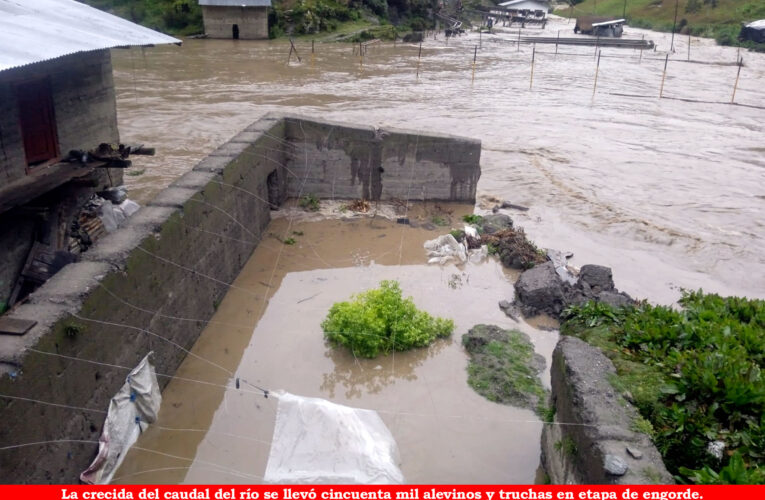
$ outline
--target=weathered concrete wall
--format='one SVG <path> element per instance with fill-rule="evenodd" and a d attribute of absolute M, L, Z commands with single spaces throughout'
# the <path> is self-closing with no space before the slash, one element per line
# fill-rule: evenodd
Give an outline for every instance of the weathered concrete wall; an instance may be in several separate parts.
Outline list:
<path fill-rule="evenodd" d="M 338 123 L 313 121 L 289 115 L 286 119 L 286 134 L 293 146 L 287 159 L 290 174 L 288 192 L 291 197 L 310 194 L 323 198 L 382 200 L 400 199 L 475 202 L 477 182 L 480 176 L 480 141 L 453 136 L 425 134 L 411 131 L 352 126 Z"/>
<path fill-rule="evenodd" d="M 123 383 L 127 371 L 83 361 L 88 360 L 131 368 L 148 352 L 153 350 L 158 373 L 173 374 L 215 310 L 216 306 L 249 258 L 270 219 L 269 206 L 281 204 L 292 186 L 285 164 L 301 144 L 290 146 L 287 129 L 299 123 L 321 129 L 317 122 L 269 114 L 220 147 L 133 216 L 124 227 L 102 239 L 77 262 L 66 267 L 30 296 L 29 302 L 16 308 L 9 316 L 39 321 L 31 331 L 22 337 L 0 335 L 0 394 L 67 405 L 69 409 L 0 397 L 0 447 L 54 440 L 66 441 L 18 448 L 0 453 L 0 483 L 76 482 L 79 474 L 94 457 L 108 401 Z M 338 140 L 356 141 L 356 128 L 344 126 L 333 131 Z M 416 158 L 433 161 L 423 148 L 407 156 L 412 170 Z M 449 147 L 444 138 L 434 138 L 431 147 Z M 475 155 L 476 142 L 467 142 L 467 146 Z M 196 318 L 198 321 L 180 321 L 172 318 Z M 428 139 L 420 137 L 419 145 L 428 144 Z M 325 161 L 316 153 L 316 162 Z"/>
<path fill-rule="evenodd" d="M 19 112 L 16 95 L 16 85 L 23 85 L 24 81 L 46 78 L 50 81 L 60 152 L 65 156 L 71 149 L 91 149 L 101 143 L 119 143 L 119 138 L 110 51 L 102 50 L 67 56 L 0 72 L 0 162 L 0 190 L 3 185 L 26 175 L 26 162 L 19 121 Z M 121 170 L 114 168 L 111 172 L 116 185 L 121 183 Z"/>
<path fill-rule="evenodd" d="M 173 374 L 186 353 L 169 342 L 190 349 L 220 300 L 249 257 L 269 221 L 267 177 L 284 163 L 281 142 L 283 124 L 275 119 L 263 119 L 216 150 L 135 215 L 120 230 L 105 237 L 76 263 L 67 266 L 31 296 L 30 300 L 9 315 L 40 322 L 25 336 L 0 336 L 0 394 L 37 399 L 95 411 L 74 410 L 0 397 L 0 446 L 59 439 L 97 441 L 109 399 L 123 383 L 126 371 L 77 360 L 82 359 L 123 366 L 134 366 L 147 352 L 154 350 L 157 372 Z M 96 444 L 67 442 L 26 447 L 0 453 L 0 483 L 77 482 L 78 474 L 94 459 Z M 198 318 L 198 322 L 170 320 L 167 316 Z M 58 354 L 67 358 L 36 353 L 28 349 Z"/>
<path fill-rule="evenodd" d="M 233 38 L 233 26 L 238 25 L 240 39 L 268 39 L 268 7 L 234 7 L 212 6 L 202 6 L 205 34 L 212 38 L 220 38 L 229 39 Z"/>
<path fill-rule="evenodd" d="M 611 361 L 596 348 L 577 338 L 562 336 L 554 351 L 551 369 L 552 400 L 555 410 L 554 424 L 545 425 L 542 436 L 542 464 L 553 484 L 670 484 L 674 481 L 665 468 L 659 453 L 647 435 L 632 430 L 638 415 L 636 409 L 615 392 L 608 379 L 616 373 Z"/>

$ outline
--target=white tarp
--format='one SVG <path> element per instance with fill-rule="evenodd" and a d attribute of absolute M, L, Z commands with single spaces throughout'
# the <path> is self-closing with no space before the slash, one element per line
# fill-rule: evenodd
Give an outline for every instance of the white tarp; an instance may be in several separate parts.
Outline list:
<path fill-rule="evenodd" d="M 154 368 L 149 359 L 154 353 L 150 352 L 128 375 L 125 383 L 111 400 L 99 444 L 98 454 L 87 470 L 81 473 L 80 480 L 87 484 L 108 484 L 127 453 L 128 449 L 134 444 L 138 437 L 150 424 L 155 422 L 161 405 L 161 395 Z"/>
<path fill-rule="evenodd" d="M 275 393 L 279 401 L 274 432 L 264 480 L 271 483 L 383 484 L 402 484 L 404 479 L 399 467 L 398 449 L 395 440 L 377 413 L 371 410 L 357 409 L 332 403 L 323 399 L 302 397 L 283 392 Z"/>

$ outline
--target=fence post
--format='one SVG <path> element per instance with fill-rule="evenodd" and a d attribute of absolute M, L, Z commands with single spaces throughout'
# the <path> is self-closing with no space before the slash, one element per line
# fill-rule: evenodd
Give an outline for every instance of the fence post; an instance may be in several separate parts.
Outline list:
<path fill-rule="evenodd" d="M 663 96 L 663 91 L 667 69 L 669 53 L 667 53 L 665 60 L 664 70 L 663 71 L 659 98 L 661 99 Z"/>
<path fill-rule="evenodd" d="M 416 73 L 416 79 L 418 82 L 419 78 L 419 73 L 421 57 L 422 47 L 422 42 L 420 42 L 419 47 L 417 64 Z"/>
<path fill-rule="evenodd" d="M 476 66 L 477 54 L 478 46 L 475 46 L 474 51 L 474 58 L 472 66 L 472 67 L 471 87 L 474 83 Z"/>
<path fill-rule="evenodd" d="M 533 84 L 534 69 L 535 57 L 535 43 L 533 47 L 533 48 L 531 64 L 530 81 L 530 85 L 529 90 L 532 90 Z"/>
<path fill-rule="evenodd" d="M 742 57 L 739 61 L 737 73 L 735 81 L 732 95 L 731 100 L 731 104 L 734 104 L 735 98 L 736 93 L 742 66 L 743 64 L 743 59 Z"/>
<path fill-rule="evenodd" d="M 594 99 L 596 91 L 598 78 L 599 71 L 599 67 L 601 55 L 601 51 L 599 51 L 597 60 L 595 76 L 594 81 L 593 91 L 592 98 Z"/>

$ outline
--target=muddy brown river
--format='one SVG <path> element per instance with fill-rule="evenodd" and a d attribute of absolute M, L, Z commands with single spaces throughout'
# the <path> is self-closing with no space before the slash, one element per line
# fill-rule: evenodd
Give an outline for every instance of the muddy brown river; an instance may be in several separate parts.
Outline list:
<path fill-rule="evenodd" d="M 594 98 L 595 53 L 592 47 L 527 46 L 513 46 L 516 29 L 490 35 L 426 40 L 417 79 L 417 46 L 385 44 L 370 49 L 361 63 L 348 44 L 317 43 L 314 65 L 310 61 L 310 39 L 296 44 L 304 62 L 287 64 L 288 43 L 189 39 L 183 46 L 114 51 L 121 138 L 157 147 L 157 157 L 135 159 L 136 176 L 125 177 L 133 198 L 145 202 L 211 151 L 267 111 L 287 111 L 340 121 L 464 135 L 483 141 L 478 213 L 491 209 L 493 197 L 529 207 L 528 212 L 507 211 L 538 245 L 574 252 L 573 265 L 596 263 L 612 266 L 618 288 L 658 303 L 674 303 L 681 287 L 765 298 L 765 55 L 742 53 L 745 65 L 731 106 L 737 49 L 716 47 L 712 41 L 693 38 L 687 63 L 687 37 L 676 37 L 661 101 L 658 97 L 669 36 L 627 28 L 626 35 L 654 39 L 658 52 L 603 49 Z M 531 411 L 493 404 L 477 396 L 466 384 L 466 360 L 458 339 L 471 325 L 486 321 L 528 332 L 538 352 L 548 359 L 558 334 L 507 318 L 495 306 L 498 299 L 511 297 L 513 277 L 494 262 L 462 267 L 426 265 L 422 242 L 440 233 L 397 225 L 381 219 L 309 222 L 287 218 L 276 219 L 267 231 L 282 238 L 299 231 L 296 245 L 285 246 L 271 235 L 264 239 L 193 349 L 195 353 L 224 367 L 226 372 L 189 356 L 165 391 L 160 422 L 140 438 L 138 446 L 152 451 L 130 451 L 115 482 L 259 482 L 266 465 L 276 403 L 253 391 L 233 390 L 233 374 L 254 384 L 378 411 L 399 444 L 403 472 L 408 482 L 533 482 L 539 461 L 540 422 Z M 456 320 L 455 336 L 428 349 L 374 361 L 360 361 L 324 345 L 319 325 L 332 303 L 375 285 L 382 279 L 397 279 L 420 307 Z M 565 20 L 549 23 L 545 35 L 573 36 Z M 480 43 L 475 78 L 471 84 L 472 51 Z M 472 207 L 449 207 L 454 222 Z M 533 81 L 529 77 L 533 49 L 535 61 Z M 268 297 L 258 301 L 243 288 Z M 426 221 L 432 206 L 417 214 Z"/>

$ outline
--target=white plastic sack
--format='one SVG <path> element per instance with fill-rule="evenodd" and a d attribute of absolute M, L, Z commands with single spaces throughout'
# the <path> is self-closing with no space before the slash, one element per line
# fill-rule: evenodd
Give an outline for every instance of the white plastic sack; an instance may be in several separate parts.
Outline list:
<path fill-rule="evenodd" d="M 125 220 L 124 214 L 120 211 L 115 209 L 114 205 L 108 200 L 101 205 L 101 213 L 100 218 L 106 231 L 110 233 L 116 230 L 120 224 Z"/>
<path fill-rule="evenodd" d="M 439 237 L 433 240 L 429 240 L 424 243 L 424 247 L 427 252 L 428 260 L 428 264 L 435 263 L 444 264 L 450 260 L 455 259 L 462 263 L 466 262 L 467 258 L 467 251 L 465 245 L 457 241 L 450 233 Z"/>
<path fill-rule="evenodd" d="M 125 217 L 130 217 L 140 209 L 140 205 L 137 203 L 129 199 L 127 199 L 118 205 L 119 209 L 124 213 Z"/>
<path fill-rule="evenodd" d="M 482 245 L 480 248 L 471 250 L 469 252 L 469 256 L 468 258 L 470 263 L 474 264 L 478 264 L 482 262 L 488 258 L 488 249 L 487 245 Z"/>
<path fill-rule="evenodd" d="M 376 484 L 402 484 L 404 479 L 399 467 L 398 449 L 395 440 L 377 413 L 371 410 L 357 409 L 332 403 L 323 399 L 302 397 L 283 392 L 275 394 L 279 401 L 275 426 L 264 482 L 273 483 Z"/>
<path fill-rule="evenodd" d="M 87 470 L 81 473 L 80 480 L 87 484 L 108 484 L 130 448 L 135 442 L 140 434 L 152 423 L 156 421 L 162 399 L 154 368 L 149 360 L 154 352 L 150 352 L 128 375 L 125 383 L 111 400 L 101 436 L 99 440 L 99 452 Z"/>

